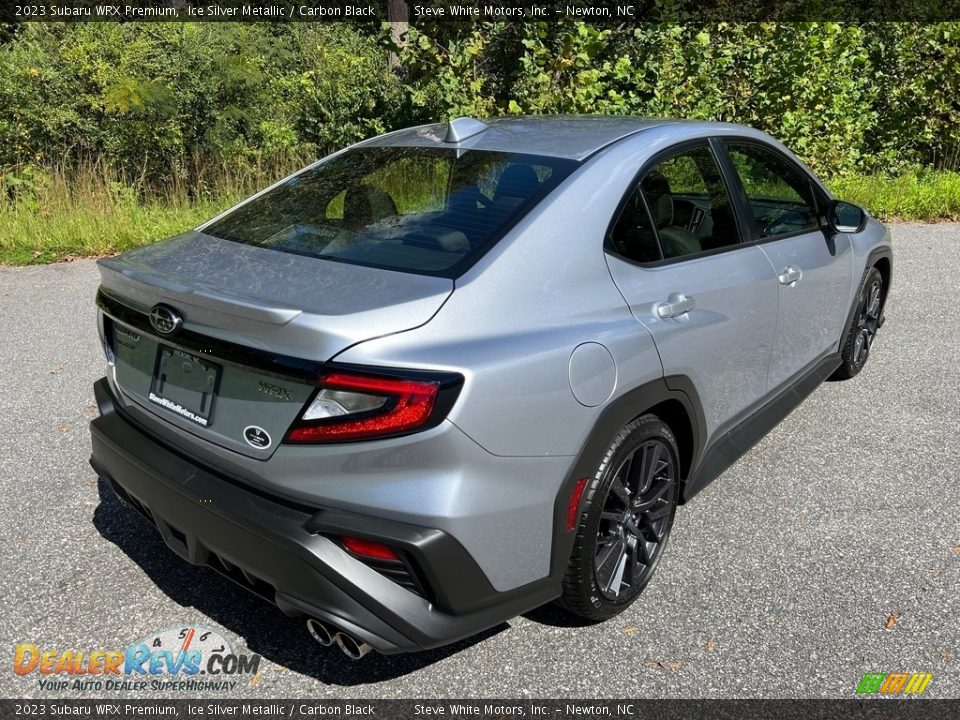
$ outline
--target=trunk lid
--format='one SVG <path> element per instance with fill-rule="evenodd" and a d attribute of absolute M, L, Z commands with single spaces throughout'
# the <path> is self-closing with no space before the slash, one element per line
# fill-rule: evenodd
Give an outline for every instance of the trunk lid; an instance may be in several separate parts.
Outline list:
<path fill-rule="evenodd" d="M 269 354 L 323 363 L 357 342 L 422 326 L 437 312 L 453 289 L 453 280 L 347 264 L 245 245 L 191 231 L 173 239 L 99 261 L 102 292 L 116 308 L 106 337 L 115 355 L 115 380 L 125 395 L 144 409 L 193 434 L 249 456 L 265 459 L 271 455 L 313 391 L 309 379 L 287 377 L 282 370 L 248 364 L 248 353 L 230 353 L 225 342 Z M 147 318 L 156 304 L 168 305 L 183 317 L 182 328 L 166 338 L 152 329 Z M 212 339 L 209 350 L 196 343 L 198 337 Z"/>

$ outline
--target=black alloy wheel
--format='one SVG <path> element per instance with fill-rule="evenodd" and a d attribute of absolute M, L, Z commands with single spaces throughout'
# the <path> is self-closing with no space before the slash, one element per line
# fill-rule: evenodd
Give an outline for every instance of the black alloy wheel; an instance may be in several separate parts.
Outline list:
<path fill-rule="evenodd" d="M 598 589 L 608 600 L 616 601 L 633 591 L 634 587 L 651 573 L 662 551 L 674 508 L 672 501 L 676 482 L 676 475 L 669 449 L 662 440 L 654 439 L 644 443 L 632 451 L 621 463 L 615 473 L 600 516 L 601 520 L 596 539 L 597 547 L 594 564 Z"/>
<path fill-rule="evenodd" d="M 853 361 L 861 367 L 867 360 L 871 346 L 879 328 L 882 291 L 882 282 L 880 278 L 875 278 L 868 289 L 865 302 L 862 307 L 857 323 L 856 333 L 853 350 Z"/>
<path fill-rule="evenodd" d="M 830 378 L 837 380 L 845 380 L 856 376 L 865 366 L 878 331 L 883 322 L 883 316 L 885 293 L 883 277 L 875 267 L 869 270 L 862 284 L 858 295 L 857 308 L 847 331 L 841 351 L 841 365 Z"/>
<path fill-rule="evenodd" d="M 618 433 L 586 491 L 573 551 L 564 580 L 560 604 L 573 613 L 589 620 L 603 620 L 621 612 L 635 600 L 649 582 L 661 557 L 671 529 L 679 496 L 680 485 L 677 443 L 669 427 L 654 415 L 645 415 L 631 422 Z"/>

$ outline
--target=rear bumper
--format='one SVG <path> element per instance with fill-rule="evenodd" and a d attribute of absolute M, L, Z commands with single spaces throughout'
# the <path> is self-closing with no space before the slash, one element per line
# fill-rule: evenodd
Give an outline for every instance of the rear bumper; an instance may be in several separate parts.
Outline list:
<path fill-rule="evenodd" d="M 305 507 L 262 493 L 201 465 L 150 437 L 119 411 L 105 379 L 94 385 L 101 416 L 91 422 L 93 468 L 117 493 L 155 525 L 169 548 L 192 564 L 209 566 L 276 605 L 284 613 L 318 618 L 349 632 L 385 654 L 437 647 L 474 634 L 558 597 L 560 584 L 550 577 L 507 592 L 496 592 L 472 557 L 453 537 L 439 530 L 336 510 Z M 344 550 L 334 537 L 348 534 L 387 543 L 400 551 L 419 592 L 406 588 Z"/>

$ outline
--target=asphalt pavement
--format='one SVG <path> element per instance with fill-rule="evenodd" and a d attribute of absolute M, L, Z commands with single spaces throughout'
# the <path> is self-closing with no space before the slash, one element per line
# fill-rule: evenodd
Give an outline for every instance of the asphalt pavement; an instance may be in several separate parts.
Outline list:
<path fill-rule="evenodd" d="M 95 330 L 94 296 L 99 276 L 92 261 L 0 270 L 0 526 L 3 610 L 0 619 L 0 697 L 90 698 L 91 692 L 40 690 L 37 672 L 20 677 L 12 670 L 13 647 L 20 642 L 53 649 L 111 650 L 168 627 L 200 625 L 221 631 L 239 651 L 263 655 L 259 672 L 239 682 L 230 697 L 388 698 L 393 697 L 851 697 L 864 672 L 931 672 L 926 696 L 960 698 L 960 353 L 957 279 L 960 275 L 960 224 L 894 224 L 894 285 L 884 325 L 866 369 L 853 382 L 825 384 L 729 471 L 678 512 L 676 526 L 657 575 L 639 601 L 621 616 L 600 625 L 579 626 L 557 610 L 542 608 L 455 646 L 427 653 L 388 657 L 373 654 L 356 663 L 311 641 L 301 620 L 291 619 L 207 569 L 188 566 L 164 546 L 153 528 L 102 488 L 89 464 L 89 421 L 96 413 L 91 386 L 106 368 Z M 119 692 L 124 698 L 181 697 L 177 692 Z"/>

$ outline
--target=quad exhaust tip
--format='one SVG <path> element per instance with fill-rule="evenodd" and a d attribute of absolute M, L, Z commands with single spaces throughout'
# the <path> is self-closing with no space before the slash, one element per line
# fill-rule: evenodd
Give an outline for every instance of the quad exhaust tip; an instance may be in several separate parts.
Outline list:
<path fill-rule="evenodd" d="M 306 623 L 308 631 L 313 638 L 323 647 L 329 647 L 336 643 L 337 632 L 321 621 L 310 618 Z"/>
<path fill-rule="evenodd" d="M 370 645 L 362 642 L 347 634 L 341 633 L 337 636 L 337 643 L 344 654 L 353 660 L 358 660 L 367 654 L 372 649 Z"/>
<path fill-rule="evenodd" d="M 310 617 L 306 622 L 308 631 L 315 641 L 323 647 L 330 647 L 336 644 L 346 656 L 353 660 L 359 660 L 372 650 L 371 646 L 346 633 L 341 631 L 322 621 Z"/>

